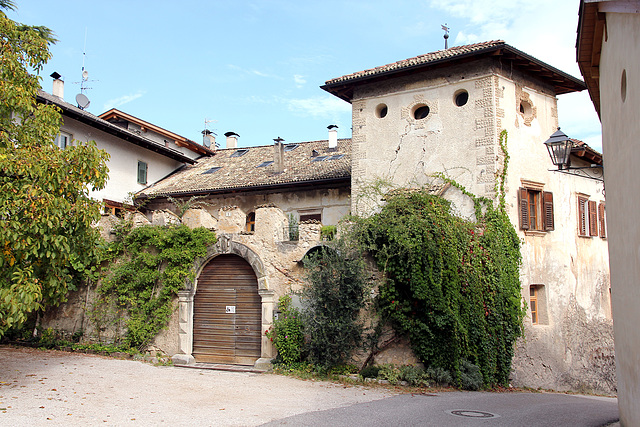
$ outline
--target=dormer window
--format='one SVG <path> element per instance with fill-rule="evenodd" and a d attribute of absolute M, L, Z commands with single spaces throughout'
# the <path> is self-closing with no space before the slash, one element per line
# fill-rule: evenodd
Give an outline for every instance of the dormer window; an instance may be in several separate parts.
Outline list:
<path fill-rule="evenodd" d="M 240 157 L 246 154 L 249 150 L 247 149 L 239 149 L 234 152 L 234 153 L 230 155 L 231 158 L 236 157 Z"/>

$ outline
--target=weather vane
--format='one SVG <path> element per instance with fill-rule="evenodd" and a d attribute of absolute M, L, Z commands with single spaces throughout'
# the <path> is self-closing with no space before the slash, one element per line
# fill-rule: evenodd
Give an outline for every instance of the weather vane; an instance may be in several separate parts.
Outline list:
<path fill-rule="evenodd" d="M 445 50 L 448 49 L 449 28 L 445 22 L 445 24 L 440 26 L 443 28 L 441 29 L 445 31 L 444 37 L 445 45 Z"/>

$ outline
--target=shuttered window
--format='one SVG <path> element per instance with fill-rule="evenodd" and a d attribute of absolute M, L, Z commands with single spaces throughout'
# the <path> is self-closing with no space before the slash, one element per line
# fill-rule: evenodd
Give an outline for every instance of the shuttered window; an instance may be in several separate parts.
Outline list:
<path fill-rule="evenodd" d="M 591 201 L 591 199 L 588 203 L 589 215 L 589 236 L 598 236 L 598 220 L 597 205 L 596 201 Z"/>
<path fill-rule="evenodd" d="M 525 188 L 518 189 L 519 214 L 520 220 L 520 229 L 525 230 L 546 231 L 550 231 L 554 230 L 554 219 L 553 196 L 552 192 L 544 192 L 537 190 Z"/>
<path fill-rule="evenodd" d="M 581 236 L 587 236 L 588 212 L 588 198 L 582 196 L 578 196 L 578 234 Z"/>
<path fill-rule="evenodd" d="M 600 203 L 598 207 L 598 215 L 599 225 L 600 237 L 602 238 L 606 238 L 606 232 L 605 211 L 605 205 L 604 203 Z"/>
<path fill-rule="evenodd" d="M 147 183 L 147 163 L 140 161 L 138 161 L 137 178 L 137 182 L 140 184 L 146 185 Z"/>

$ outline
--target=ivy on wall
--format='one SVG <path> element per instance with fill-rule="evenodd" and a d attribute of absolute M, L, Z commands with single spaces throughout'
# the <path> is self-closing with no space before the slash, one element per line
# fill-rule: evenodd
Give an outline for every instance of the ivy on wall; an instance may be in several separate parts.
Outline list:
<path fill-rule="evenodd" d="M 506 213 L 504 199 L 504 183 L 507 170 L 506 135 L 503 131 L 500 140 L 504 155 L 504 168 L 497 178 L 498 204 L 484 198 L 478 198 L 444 176 L 439 177 L 461 189 L 475 203 L 476 221 L 465 220 L 453 214 L 450 202 L 426 191 L 396 192 L 389 196 L 380 212 L 367 218 L 352 218 L 354 236 L 374 258 L 379 269 L 385 273 L 385 279 L 379 290 L 378 304 L 381 314 L 390 320 L 396 329 L 409 337 L 415 353 L 426 366 L 443 368 L 453 373 L 458 380 L 469 362 L 479 366 L 485 385 L 506 384 L 510 373 L 515 341 L 522 333 L 523 307 L 519 280 L 520 244 L 517 234 Z"/>
<path fill-rule="evenodd" d="M 195 279 L 193 267 L 195 258 L 206 255 L 207 247 L 216 241 L 215 233 L 204 228 L 191 229 L 184 225 L 172 226 L 146 226 L 132 228 L 130 223 L 125 222 L 118 232 L 118 240 L 108 245 L 106 252 L 106 260 L 110 262 L 106 275 L 101 281 L 98 287 L 99 299 L 94 305 L 92 319 L 99 319 L 104 322 L 104 315 L 108 308 L 112 313 L 123 314 L 116 316 L 118 322 L 122 320 L 126 330 L 123 340 L 124 345 L 134 348 L 144 348 L 166 325 L 173 310 L 172 302 L 178 291 L 184 288 L 186 281 Z M 99 331 L 101 325 L 96 325 Z"/>

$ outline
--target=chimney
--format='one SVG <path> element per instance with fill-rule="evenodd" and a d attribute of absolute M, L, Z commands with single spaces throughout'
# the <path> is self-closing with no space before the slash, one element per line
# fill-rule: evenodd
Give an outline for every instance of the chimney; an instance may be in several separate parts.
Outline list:
<path fill-rule="evenodd" d="M 284 172 L 284 146 L 283 141 L 285 140 L 279 137 L 273 141 L 275 141 L 274 148 L 274 169 L 276 173 Z"/>
<path fill-rule="evenodd" d="M 53 79 L 52 95 L 57 97 L 61 99 L 62 101 L 64 98 L 64 81 L 60 78 L 63 77 L 56 72 L 54 72 L 50 75 L 54 80 Z"/>
<path fill-rule="evenodd" d="M 328 128 L 329 132 L 329 137 L 328 142 L 330 151 L 334 151 L 337 150 L 337 130 L 338 126 L 336 125 L 329 125 Z"/>
<path fill-rule="evenodd" d="M 212 149 L 210 150 L 215 150 L 216 148 L 215 138 L 215 134 L 206 128 L 203 132 L 202 130 L 203 138 L 203 145 L 206 147 Z"/>
<path fill-rule="evenodd" d="M 226 148 L 237 148 L 237 140 L 239 136 L 239 135 L 233 132 L 227 132 L 224 134 L 226 137 Z"/>

